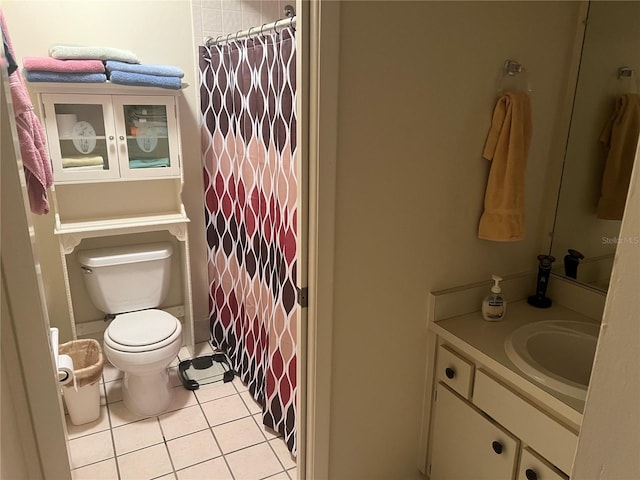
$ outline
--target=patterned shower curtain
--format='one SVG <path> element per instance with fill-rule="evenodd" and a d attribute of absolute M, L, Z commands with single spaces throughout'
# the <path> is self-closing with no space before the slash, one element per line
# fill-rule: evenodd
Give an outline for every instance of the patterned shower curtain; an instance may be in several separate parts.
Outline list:
<path fill-rule="evenodd" d="M 263 423 L 283 435 L 290 451 L 296 453 L 296 237 L 297 191 L 295 166 L 296 128 L 295 38 L 293 29 L 285 29 L 280 32 L 209 48 L 200 47 L 202 131 L 202 146 L 204 166 L 205 212 L 209 272 L 211 337 L 214 345 L 227 352 L 236 370 L 254 398 L 263 406 Z"/>

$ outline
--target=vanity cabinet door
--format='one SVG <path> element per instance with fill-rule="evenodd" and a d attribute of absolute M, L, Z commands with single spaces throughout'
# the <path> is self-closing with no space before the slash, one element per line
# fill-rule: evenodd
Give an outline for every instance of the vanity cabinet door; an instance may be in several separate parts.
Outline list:
<path fill-rule="evenodd" d="M 430 480 L 509 480 L 514 478 L 519 441 L 470 404 L 463 400 L 441 383 L 436 386 L 435 412 L 431 439 Z"/>
<path fill-rule="evenodd" d="M 151 96 L 128 96 L 126 97 L 114 97 L 113 103 L 115 113 L 121 176 L 125 178 L 137 178 L 178 176 L 180 172 L 179 145 L 175 102 L 173 97 Z"/>
<path fill-rule="evenodd" d="M 56 183 L 67 183 L 83 181 L 116 179 L 120 176 L 117 154 L 115 131 L 110 97 L 101 95 L 82 95 L 42 94 L 42 100 L 44 111 L 48 147 Z"/>

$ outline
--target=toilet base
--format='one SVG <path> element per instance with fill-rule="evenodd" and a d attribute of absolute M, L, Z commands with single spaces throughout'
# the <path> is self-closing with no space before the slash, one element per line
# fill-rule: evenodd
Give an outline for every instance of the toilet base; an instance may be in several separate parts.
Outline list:
<path fill-rule="evenodd" d="M 173 393 L 169 382 L 168 369 L 164 369 L 159 372 L 142 375 L 136 375 L 126 372 L 125 373 L 123 384 L 123 401 L 126 407 L 133 413 L 142 416 L 154 416 L 162 413 L 168 409 L 172 402 L 173 398 Z"/>

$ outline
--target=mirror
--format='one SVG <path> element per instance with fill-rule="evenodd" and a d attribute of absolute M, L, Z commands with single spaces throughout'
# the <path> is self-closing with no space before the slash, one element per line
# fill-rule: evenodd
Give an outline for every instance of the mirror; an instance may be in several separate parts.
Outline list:
<path fill-rule="evenodd" d="M 626 162 L 626 168 L 631 169 L 634 155 L 623 155 L 621 159 L 612 161 L 611 154 L 601 139 L 605 126 L 612 116 L 617 99 L 624 94 L 638 94 L 640 86 L 640 2 L 609 2 L 591 1 L 589 8 L 569 134 L 566 150 L 550 254 L 556 258 L 555 274 L 571 277 L 571 269 L 566 271 L 564 261 L 569 249 L 576 250 L 585 257 L 579 261 L 576 278 L 578 282 L 606 291 L 609 281 L 621 225 L 621 212 L 604 212 L 612 206 L 600 198 L 603 187 L 607 190 L 607 170 L 616 162 Z M 639 136 L 634 128 L 634 135 L 625 135 L 626 150 L 635 149 Z M 624 203 L 626 192 L 618 181 L 614 194 Z"/>

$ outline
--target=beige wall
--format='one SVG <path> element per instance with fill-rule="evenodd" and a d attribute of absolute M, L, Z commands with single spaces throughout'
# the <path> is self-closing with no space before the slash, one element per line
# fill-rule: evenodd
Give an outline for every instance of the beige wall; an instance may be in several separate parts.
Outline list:
<path fill-rule="evenodd" d="M 177 65 L 185 71 L 184 82 L 189 84 L 180 101 L 184 175 L 183 200 L 191 222 L 189 226 L 194 313 L 199 340 L 207 339 L 208 312 L 206 256 L 205 249 L 199 126 L 198 82 L 196 71 L 191 2 L 187 0 L 159 1 L 146 0 L 120 1 L 97 0 L 90 2 L 73 0 L 61 2 L 25 0 L 2 0 L 2 5 L 19 62 L 26 56 L 47 56 L 49 47 L 57 42 L 86 45 L 101 45 L 129 49 L 136 53 L 143 63 L 157 63 Z M 57 243 L 53 235 L 53 215 L 34 218 L 43 270 L 47 300 L 52 324 L 61 328 L 61 342 L 70 338 L 69 322 Z"/>
<path fill-rule="evenodd" d="M 573 2 L 343 2 L 341 8 L 334 301 L 329 476 L 333 480 L 406 478 L 415 475 L 425 363 L 426 297 L 431 290 L 487 279 L 494 273 L 504 275 L 536 268 L 536 255 L 549 249 L 544 227 L 554 213 L 553 205 L 543 204 L 544 191 L 563 155 L 553 134 L 561 131 L 559 105 L 563 104 L 579 9 Z M 520 61 L 528 71 L 533 93 L 533 140 L 526 177 L 526 240 L 515 243 L 495 243 L 476 239 L 489 165 L 480 157 L 497 94 L 496 77 L 506 58 Z"/>
<path fill-rule="evenodd" d="M 640 378 L 640 324 L 638 316 L 640 309 L 640 299 L 638 292 L 640 275 L 640 155 L 637 156 L 620 235 L 621 242 L 618 246 L 597 349 L 572 476 L 576 480 L 604 479 L 611 480 L 623 480 L 640 478 Z"/>

